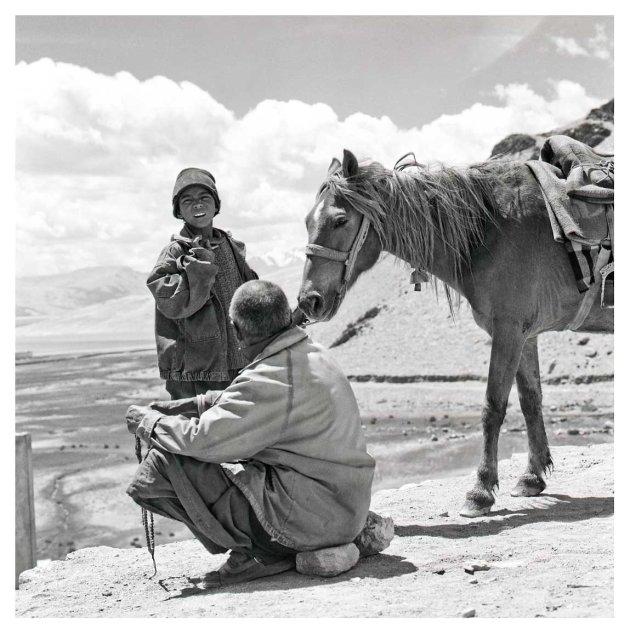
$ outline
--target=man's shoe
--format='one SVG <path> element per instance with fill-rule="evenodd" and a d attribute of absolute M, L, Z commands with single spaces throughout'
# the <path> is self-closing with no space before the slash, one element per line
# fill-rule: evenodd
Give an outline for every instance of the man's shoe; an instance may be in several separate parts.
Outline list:
<path fill-rule="evenodd" d="M 259 578 L 278 574 L 295 568 L 295 555 L 268 563 L 264 563 L 248 553 L 242 553 L 232 552 L 229 558 L 219 569 L 208 574 L 200 584 L 201 589 L 209 589 L 246 582 Z"/>

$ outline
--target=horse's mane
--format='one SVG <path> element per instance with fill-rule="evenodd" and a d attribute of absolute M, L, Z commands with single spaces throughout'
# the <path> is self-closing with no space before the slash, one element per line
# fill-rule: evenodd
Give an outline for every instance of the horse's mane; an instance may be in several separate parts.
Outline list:
<path fill-rule="evenodd" d="M 435 166 L 391 171 L 374 161 L 361 163 L 357 174 L 347 179 L 338 173 L 329 177 L 322 187 L 328 189 L 336 198 L 370 219 L 381 241 L 383 249 L 408 262 L 415 268 L 431 271 L 435 238 L 441 239 L 451 255 L 451 272 L 456 279 L 460 278 L 463 267 L 470 264 L 473 249 L 483 243 L 487 223 L 495 223 L 499 208 L 496 196 L 497 188 L 505 189 L 506 182 L 491 163 L 474 165 L 464 168 L 449 167 L 439 164 Z"/>

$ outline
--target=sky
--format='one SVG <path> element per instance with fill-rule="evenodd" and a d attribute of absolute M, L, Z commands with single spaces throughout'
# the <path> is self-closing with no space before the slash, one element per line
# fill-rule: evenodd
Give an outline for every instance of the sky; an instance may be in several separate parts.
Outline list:
<path fill-rule="evenodd" d="M 573 121 L 613 97 L 613 17 L 601 16 L 18 16 L 15 23 L 16 153 L 16 268 L 18 276 L 61 273 L 88 266 L 122 265 L 149 272 L 159 252 L 180 225 L 171 215 L 171 191 L 176 174 L 185 166 L 205 167 L 215 175 L 223 206 L 215 224 L 245 241 L 250 255 L 273 257 L 281 263 L 287 254 L 302 252 L 306 237 L 303 221 L 333 156 L 341 157 L 344 147 L 391 167 L 401 155 L 413 150 L 419 160 L 461 164 L 486 159 L 496 143 L 510 133 L 539 133 Z"/>

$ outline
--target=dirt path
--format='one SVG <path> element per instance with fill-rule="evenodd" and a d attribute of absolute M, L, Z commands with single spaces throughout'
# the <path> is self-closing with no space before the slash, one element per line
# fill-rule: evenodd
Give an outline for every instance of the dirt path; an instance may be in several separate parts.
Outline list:
<path fill-rule="evenodd" d="M 190 581 L 222 563 L 224 556 L 209 556 L 194 540 L 157 547 L 158 577 L 150 581 L 151 561 L 146 550 L 99 547 L 76 551 L 63 560 L 24 573 L 17 597 L 17 615 L 34 617 L 155 616 L 240 617 L 457 617 L 473 609 L 477 617 L 601 617 L 613 615 L 613 445 L 605 444 L 581 447 L 558 447 L 554 449 L 555 471 L 544 496 L 527 499 L 509 497 L 508 491 L 525 464 L 525 455 L 518 454 L 500 463 L 501 492 L 491 516 L 472 520 L 456 515 L 471 480 L 470 475 L 380 491 L 373 496 L 372 509 L 395 518 L 396 536 L 386 552 L 360 561 L 355 568 L 333 579 L 311 578 L 293 572 L 235 587 L 200 593 Z M 470 575 L 463 570 L 468 560 L 485 560 L 491 569 Z"/>

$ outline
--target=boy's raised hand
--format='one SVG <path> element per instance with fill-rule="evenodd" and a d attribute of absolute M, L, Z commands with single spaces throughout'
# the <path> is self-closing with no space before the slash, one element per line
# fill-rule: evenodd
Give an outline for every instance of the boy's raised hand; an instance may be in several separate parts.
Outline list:
<path fill-rule="evenodd" d="M 187 254 L 185 255 L 184 260 L 187 262 L 194 260 L 213 263 L 215 258 L 214 254 L 211 250 L 201 246 L 201 236 L 195 236 L 192 241 L 191 246 Z"/>
<path fill-rule="evenodd" d="M 200 261 L 208 262 L 213 263 L 215 258 L 214 253 L 210 250 L 206 249 L 202 247 L 192 247 L 189 252 L 191 256 Z"/>

